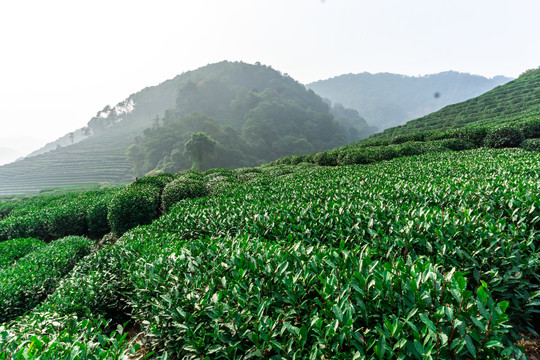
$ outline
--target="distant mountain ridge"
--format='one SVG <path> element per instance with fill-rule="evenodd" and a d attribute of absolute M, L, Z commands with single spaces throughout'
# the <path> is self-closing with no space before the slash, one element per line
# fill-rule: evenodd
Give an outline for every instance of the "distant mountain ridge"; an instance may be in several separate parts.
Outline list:
<path fill-rule="evenodd" d="M 445 131 L 463 127 L 488 125 L 493 126 L 512 124 L 540 118 L 540 68 L 536 68 L 527 71 L 516 79 L 503 85 L 497 87 L 479 96 L 460 103 L 449 105 L 440 110 L 410 121 L 403 125 L 387 129 L 382 132 L 372 135 L 371 138 L 379 138 L 390 137 L 427 131 Z"/>
<path fill-rule="evenodd" d="M 447 105 L 464 101 L 474 97 L 512 80 L 511 78 L 499 76 L 489 79 L 481 76 L 451 71 L 416 77 L 387 73 L 370 74 L 366 72 L 358 74 L 346 74 L 308 84 L 307 86 L 321 96 L 328 99 L 333 103 L 339 103 L 347 107 L 357 110 L 362 117 L 371 125 L 377 127 L 380 132 L 387 128 L 400 125 L 440 109 Z"/>

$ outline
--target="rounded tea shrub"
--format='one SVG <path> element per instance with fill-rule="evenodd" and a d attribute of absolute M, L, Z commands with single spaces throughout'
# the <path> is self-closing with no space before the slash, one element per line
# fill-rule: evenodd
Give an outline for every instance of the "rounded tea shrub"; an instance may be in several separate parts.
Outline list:
<path fill-rule="evenodd" d="M 486 128 L 480 127 L 466 127 L 468 128 L 463 128 L 456 130 L 456 137 L 466 142 L 471 144 L 475 147 L 480 147 L 483 143 L 488 131 Z"/>
<path fill-rule="evenodd" d="M 167 185 L 163 191 L 161 199 L 162 207 L 164 212 L 168 211 L 170 207 L 181 200 L 191 198 L 201 197 L 207 195 L 207 190 L 203 183 L 199 181 L 186 179 L 184 178 L 175 180 Z"/>
<path fill-rule="evenodd" d="M 524 141 L 520 144 L 520 147 L 526 150 L 531 151 L 535 151 L 540 152 L 540 139 L 535 139 L 537 138 L 533 139 L 528 139 Z"/>
<path fill-rule="evenodd" d="M 187 178 L 195 180 L 202 180 L 203 176 L 203 174 L 201 171 L 193 169 L 187 169 L 179 171 L 175 174 L 175 178 L 181 178 L 179 177 Z"/>
<path fill-rule="evenodd" d="M 484 140 L 484 146 L 492 148 L 501 148 L 518 147 L 524 140 L 524 136 L 522 131 L 518 129 L 506 126 L 491 130 L 486 136 Z"/>
<path fill-rule="evenodd" d="M 111 231 L 107 218 L 108 210 L 108 203 L 112 197 L 107 196 L 90 202 L 88 205 L 86 216 L 87 216 L 88 230 L 89 235 L 96 236 L 101 236 Z"/>
<path fill-rule="evenodd" d="M 143 177 L 138 179 L 130 185 L 132 186 L 147 185 L 152 185 L 157 187 L 161 190 L 163 190 L 167 184 L 174 180 L 174 175 L 167 173 L 160 173 L 160 174 L 148 176 Z"/>
<path fill-rule="evenodd" d="M 88 227 L 87 216 L 87 210 L 82 204 L 76 203 L 72 204 L 68 204 L 49 210 L 49 230 L 52 236 L 56 238 L 60 238 L 71 235 L 86 235 Z"/>
<path fill-rule="evenodd" d="M 139 225 L 149 224 L 152 220 L 158 216 L 159 212 L 159 188 L 149 185 L 141 185 L 137 186 L 128 186 L 116 194 L 111 200 L 108 206 L 107 220 L 114 235 L 120 236 L 127 231 Z"/>

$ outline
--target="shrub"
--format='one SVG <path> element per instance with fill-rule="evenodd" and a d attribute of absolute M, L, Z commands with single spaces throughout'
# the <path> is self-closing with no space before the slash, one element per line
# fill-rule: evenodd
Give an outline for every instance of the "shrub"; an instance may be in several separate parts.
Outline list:
<path fill-rule="evenodd" d="M 235 177 L 236 175 L 235 171 L 233 170 L 221 168 L 213 168 L 215 169 L 210 169 L 206 171 L 203 173 L 203 177 L 205 180 L 210 177 L 213 176 L 224 176 Z"/>
<path fill-rule="evenodd" d="M 41 248 L 44 244 L 43 242 L 37 239 L 29 238 L 21 238 L 17 239 L 14 239 L 2 242 L 0 242 L 0 271 L 4 268 L 9 266 L 19 259 L 37 249 Z"/>
<path fill-rule="evenodd" d="M 189 178 L 195 180 L 202 180 L 203 176 L 203 174 L 201 171 L 193 169 L 185 169 L 187 170 L 182 170 L 178 172 L 174 175 L 176 179 L 177 178 L 182 177 Z"/>
<path fill-rule="evenodd" d="M 326 151 L 318 153 L 313 157 L 313 161 L 317 164 L 321 166 L 334 166 L 338 165 L 338 153 L 334 151 Z"/>
<path fill-rule="evenodd" d="M 488 131 L 487 128 L 481 127 L 466 127 L 468 128 L 463 128 L 456 130 L 456 137 L 468 143 L 473 144 L 474 147 L 480 147 L 483 143 Z"/>
<path fill-rule="evenodd" d="M 57 285 L 65 274 L 67 274 L 80 259 L 89 253 L 93 244 L 91 240 L 81 237 L 71 236 L 53 242 L 29 254 L 21 259 L 14 265 L 3 270 L 0 274 L 0 317 L 0 323 L 11 320 L 32 309 L 56 289 Z"/>
<path fill-rule="evenodd" d="M 535 119 L 524 122 L 523 124 L 520 124 L 520 128 L 526 138 L 535 138 L 540 137 L 540 119 Z"/>
<path fill-rule="evenodd" d="M 404 143 L 404 144 L 398 147 L 397 150 L 399 156 L 409 156 L 422 154 L 422 151 L 418 143 Z"/>
<path fill-rule="evenodd" d="M 202 182 L 194 180 L 182 179 L 177 179 L 166 186 L 163 191 L 162 198 L 162 208 L 164 212 L 168 211 L 171 206 L 180 201 L 184 199 L 191 198 L 206 196 L 208 192 L 206 188 Z"/>
<path fill-rule="evenodd" d="M 391 143 L 394 144 L 400 144 L 412 141 L 424 141 L 425 137 L 426 134 L 422 132 L 418 133 L 414 133 L 410 134 L 399 135 L 391 139 Z"/>
<path fill-rule="evenodd" d="M 150 176 L 146 176 L 138 179 L 130 185 L 132 186 L 149 185 L 154 186 L 158 188 L 162 191 L 168 183 L 174 180 L 174 175 L 167 173 L 162 173 Z"/>
<path fill-rule="evenodd" d="M 509 126 L 505 126 L 495 129 L 491 130 L 486 136 L 484 140 L 484 146 L 492 148 L 499 148 L 518 147 L 524 140 L 524 136 L 522 131 L 518 129 Z"/>
<path fill-rule="evenodd" d="M 111 230 L 116 236 L 120 236 L 128 230 L 139 225 L 144 225 L 149 223 L 159 215 L 159 188 L 149 185 L 142 185 L 137 187 L 129 186 L 117 193 L 111 200 L 108 206 L 108 212 L 107 217 Z"/>
<path fill-rule="evenodd" d="M 49 230 L 52 236 L 56 238 L 64 237 L 70 235 L 86 235 L 88 227 L 86 210 L 81 203 L 74 202 L 76 203 L 69 204 L 56 208 L 50 209 L 48 217 L 49 219 Z"/>
<path fill-rule="evenodd" d="M 339 165 L 367 164 L 373 161 L 372 160 L 368 152 L 363 149 L 358 150 L 349 150 L 342 154 L 339 160 Z"/>
<path fill-rule="evenodd" d="M 540 152 L 540 139 L 527 139 L 520 144 L 520 147 L 526 150 Z"/>
<path fill-rule="evenodd" d="M 473 145 L 460 138 L 451 138 L 447 139 L 441 140 L 441 144 L 447 148 L 453 151 L 459 151 L 469 149 L 473 147 Z"/>
<path fill-rule="evenodd" d="M 113 196 L 107 196 L 105 197 L 96 199 L 92 201 L 88 204 L 87 214 L 88 234 L 92 236 L 101 236 L 111 231 L 107 218 L 107 211 L 108 204 L 112 197 Z"/>
<path fill-rule="evenodd" d="M 32 210 L 27 213 L 27 214 L 15 217 L 8 217 L 0 222 L 0 241 L 3 240 L 18 238 L 37 238 L 43 240 L 48 240 L 52 239 L 46 218 L 40 211 Z"/>

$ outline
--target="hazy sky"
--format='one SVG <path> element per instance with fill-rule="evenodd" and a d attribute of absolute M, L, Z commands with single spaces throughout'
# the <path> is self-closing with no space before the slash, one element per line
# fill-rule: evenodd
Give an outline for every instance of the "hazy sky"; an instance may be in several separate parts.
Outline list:
<path fill-rule="evenodd" d="M 10 147 L 24 154 L 84 125 L 107 104 L 113 105 L 146 86 L 155 85 L 185 71 L 222 60 L 240 60 L 251 63 L 258 61 L 290 75 L 301 82 L 305 83 L 346 73 L 372 72 L 388 72 L 417 75 L 453 70 L 488 76 L 503 75 L 516 77 L 525 70 L 540 65 L 539 0 L 189 0 L 106 0 L 79 1 L 67 0 L 2 1 L 0 8 L 0 148 Z"/>

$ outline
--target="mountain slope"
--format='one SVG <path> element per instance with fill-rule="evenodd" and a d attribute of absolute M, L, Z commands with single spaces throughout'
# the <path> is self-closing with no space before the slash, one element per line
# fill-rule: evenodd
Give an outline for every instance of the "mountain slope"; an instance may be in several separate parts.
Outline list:
<path fill-rule="evenodd" d="M 496 88 L 475 98 L 456 104 L 447 106 L 441 110 L 411 121 L 404 125 L 388 129 L 373 136 L 374 138 L 389 137 L 431 130 L 436 131 L 442 131 L 469 126 L 479 126 L 486 125 L 493 126 L 521 122 L 531 119 L 540 117 L 540 68 L 525 73 L 517 79 Z"/>
<path fill-rule="evenodd" d="M 159 85 L 146 88 L 135 94 L 113 107 L 107 106 L 96 114 L 85 127 L 66 135 L 23 160 L 0 168 L 0 195 L 29 192 L 51 187 L 89 184 L 126 182 L 141 174 L 131 172 L 136 166 L 125 156 L 129 147 L 147 138 L 146 134 L 166 131 L 162 125 L 179 121 L 196 112 L 212 118 L 201 122 L 211 123 L 213 129 L 228 141 L 219 141 L 218 156 L 230 149 L 229 157 L 239 161 L 227 163 L 216 161 L 211 166 L 218 167 L 252 166 L 297 152 L 321 151 L 365 137 L 374 132 L 357 113 L 340 108 L 334 113 L 320 97 L 291 78 L 267 66 L 224 61 L 184 73 Z M 194 123 L 179 133 L 172 131 L 165 134 L 168 141 L 164 142 L 162 137 L 157 138 L 158 145 L 147 152 L 144 166 L 138 166 L 137 171 L 148 171 L 153 169 L 161 162 L 163 168 L 169 169 L 176 155 L 183 153 L 183 145 L 191 133 L 208 130 L 200 129 L 201 123 Z M 175 166 L 191 167 L 190 163 L 184 159 Z M 239 146 L 235 140 L 243 137 L 247 146 Z"/>
<path fill-rule="evenodd" d="M 365 118 L 370 125 L 375 126 L 381 131 L 389 127 L 396 126 L 438 110 L 447 105 L 460 102 L 479 95 L 511 80 L 512 79 L 500 76 L 490 79 L 474 75 L 450 71 L 419 77 L 415 77 L 386 73 L 373 74 L 367 73 L 343 75 L 329 79 L 315 82 L 307 86 L 324 98 L 328 98 L 334 103 L 339 103 L 356 110 Z"/>

